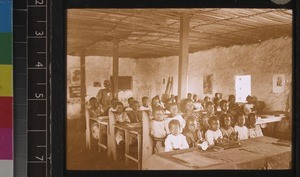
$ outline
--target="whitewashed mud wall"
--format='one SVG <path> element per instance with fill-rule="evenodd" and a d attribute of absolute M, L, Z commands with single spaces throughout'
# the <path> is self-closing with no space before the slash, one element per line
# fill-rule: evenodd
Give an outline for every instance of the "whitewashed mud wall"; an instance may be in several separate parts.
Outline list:
<path fill-rule="evenodd" d="M 251 75 L 252 95 L 256 96 L 259 100 L 266 102 L 267 105 L 266 110 L 284 110 L 287 96 L 291 87 L 292 53 L 292 39 L 288 37 L 273 39 L 257 44 L 238 46 L 234 46 L 226 48 L 216 48 L 191 54 L 189 55 L 188 92 L 199 94 L 201 99 L 205 96 L 203 93 L 203 75 L 210 74 L 214 74 L 213 89 L 213 95 L 207 95 L 212 97 L 215 92 L 219 92 L 223 93 L 223 98 L 227 99 L 229 94 L 235 94 L 235 75 Z M 175 87 L 177 87 L 178 57 L 159 58 L 151 60 L 152 59 L 144 59 L 142 63 L 146 66 L 143 67 L 151 69 L 150 73 L 157 73 L 158 77 L 152 74 L 151 80 L 153 85 L 155 85 L 154 78 L 159 78 L 165 75 L 174 75 L 176 79 Z M 287 87 L 285 93 L 276 94 L 272 92 L 273 90 L 272 83 L 274 74 L 286 74 L 287 82 Z"/>
<path fill-rule="evenodd" d="M 213 89 L 213 93 L 218 92 L 223 93 L 224 98 L 227 99 L 229 94 L 235 94 L 234 85 L 234 79 L 235 75 L 251 75 L 252 89 L 252 95 L 256 96 L 258 100 L 265 101 L 267 105 L 267 110 L 284 110 L 287 97 L 291 82 L 292 56 L 292 40 L 288 37 L 273 39 L 257 44 L 238 46 L 234 46 L 226 48 L 216 48 L 191 54 L 189 55 L 188 92 L 194 93 L 200 95 L 200 99 L 204 97 L 203 90 L 203 75 L 210 74 L 214 74 Z M 174 77 L 174 85 L 173 90 L 175 95 L 177 94 L 178 82 L 178 56 L 171 56 L 171 57 L 140 59 L 119 58 L 119 76 L 133 76 L 133 90 L 120 92 L 119 97 L 122 102 L 126 103 L 126 99 L 131 96 L 135 97 L 139 101 L 143 95 L 152 96 L 164 93 L 167 83 L 168 77 Z M 109 78 L 112 74 L 112 57 L 86 56 L 86 72 L 87 98 L 96 95 L 97 91 L 102 88 L 92 86 L 94 82 L 101 82 L 102 86 L 104 80 Z M 285 93 L 276 94 L 272 92 L 272 82 L 274 74 L 286 74 L 287 82 L 287 87 Z M 68 67 L 79 67 L 80 61 L 78 57 L 68 56 Z M 165 78 L 165 83 L 162 82 Z"/>

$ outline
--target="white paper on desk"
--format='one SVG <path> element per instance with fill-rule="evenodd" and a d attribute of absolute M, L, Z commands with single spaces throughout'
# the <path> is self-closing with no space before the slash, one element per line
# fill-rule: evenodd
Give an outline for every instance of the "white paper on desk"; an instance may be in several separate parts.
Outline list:
<path fill-rule="evenodd" d="M 173 155 L 173 157 L 180 160 L 185 162 L 187 166 L 195 167 L 202 168 L 200 167 L 205 167 L 213 165 L 221 164 L 226 163 L 226 161 L 218 159 L 214 159 L 206 156 L 197 151 L 191 151 L 193 152 L 188 152 L 186 153 Z"/>

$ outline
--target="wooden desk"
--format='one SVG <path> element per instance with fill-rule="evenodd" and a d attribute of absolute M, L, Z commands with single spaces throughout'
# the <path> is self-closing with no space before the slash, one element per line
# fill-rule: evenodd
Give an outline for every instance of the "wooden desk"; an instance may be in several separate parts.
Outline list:
<path fill-rule="evenodd" d="M 131 127 L 129 123 L 125 124 L 115 124 L 114 127 L 125 132 L 125 162 L 127 166 L 128 162 L 129 159 L 134 161 L 137 162 L 138 166 L 138 169 L 141 169 L 142 159 L 142 128 L 141 126 L 137 127 Z M 134 134 L 137 136 L 138 152 L 137 157 L 134 157 L 134 156 L 130 154 L 130 134 Z M 141 122 L 140 125 L 142 125 Z M 136 124 L 135 122 L 134 124 Z"/>
<path fill-rule="evenodd" d="M 91 119 L 96 121 L 98 123 L 99 127 L 99 132 L 98 147 L 98 151 L 100 152 L 102 147 L 103 149 L 107 150 L 108 146 L 107 139 L 106 142 L 103 142 L 103 140 L 102 135 L 103 135 L 101 130 L 101 126 L 105 126 L 106 128 L 106 136 L 108 133 L 108 116 L 104 116 L 106 117 L 91 118 Z"/>
<path fill-rule="evenodd" d="M 182 150 L 161 153 L 159 154 L 154 154 L 144 162 L 143 166 L 143 170 L 197 170 L 220 169 L 290 169 L 291 155 L 291 147 L 282 146 L 271 144 L 279 139 L 267 137 L 259 137 L 257 138 L 241 141 L 241 147 L 218 151 L 217 152 L 209 151 L 199 151 L 198 148 L 193 148 Z M 178 159 L 178 155 L 185 154 L 188 153 L 194 153 L 200 157 L 199 160 L 206 159 L 210 162 L 203 164 L 197 165 Z"/>
<path fill-rule="evenodd" d="M 258 115 L 257 123 L 255 124 L 261 124 L 259 125 L 264 124 L 276 122 L 279 122 L 284 118 L 286 117 L 283 115 L 278 116 L 272 115 Z"/>

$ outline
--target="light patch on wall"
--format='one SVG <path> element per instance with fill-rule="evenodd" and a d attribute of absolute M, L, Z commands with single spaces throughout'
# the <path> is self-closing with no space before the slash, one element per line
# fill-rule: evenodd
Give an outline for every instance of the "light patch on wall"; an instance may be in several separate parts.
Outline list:
<path fill-rule="evenodd" d="M 249 95 L 251 95 L 251 75 L 243 75 L 241 76 L 236 76 L 235 79 L 235 86 L 236 98 L 236 102 L 246 102 L 246 97 Z"/>

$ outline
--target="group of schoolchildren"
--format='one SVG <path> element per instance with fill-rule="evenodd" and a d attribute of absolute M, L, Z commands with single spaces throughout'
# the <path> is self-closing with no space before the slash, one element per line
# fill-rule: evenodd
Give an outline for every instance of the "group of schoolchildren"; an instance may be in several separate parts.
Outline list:
<path fill-rule="evenodd" d="M 108 111 L 108 114 L 114 113 L 116 124 L 129 122 L 134 123 L 142 122 L 142 111 L 146 111 L 150 119 L 150 137 L 152 138 L 155 153 L 165 152 L 194 147 L 204 142 L 210 147 L 214 145 L 216 141 L 223 139 L 228 140 L 236 138 L 241 140 L 263 136 L 260 126 L 256 124 L 257 118 L 252 96 L 247 96 L 247 103 L 241 106 L 235 103 L 235 96 L 230 94 L 228 101 L 221 98 L 221 93 L 216 93 L 212 101 L 209 97 L 205 96 L 204 101 L 200 101 L 197 95 L 193 95 L 189 93 L 187 98 L 179 102 L 177 98 L 173 95 L 163 103 L 158 96 L 152 97 L 151 104 L 148 97 L 142 97 L 142 105 L 131 96 L 128 100 L 128 107 L 124 107 L 124 105 L 116 99 L 111 100 L 111 107 Z M 103 114 L 104 111 L 96 104 L 97 98 L 91 98 L 90 101 L 92 114 L 95 113 Z M 121 147 L 122 151 L 124 150 L 124 131 L 116 131 L 116 139 L 117 145 Z M 130 137 L 130 145 L 136 142 L 135 137 Z"/>

